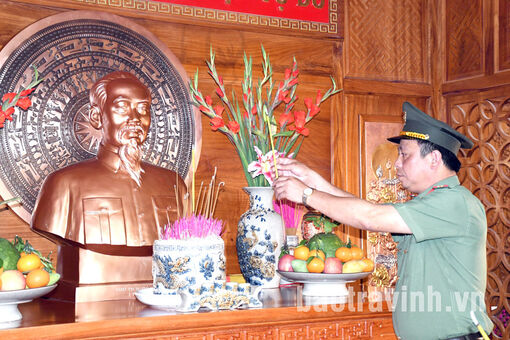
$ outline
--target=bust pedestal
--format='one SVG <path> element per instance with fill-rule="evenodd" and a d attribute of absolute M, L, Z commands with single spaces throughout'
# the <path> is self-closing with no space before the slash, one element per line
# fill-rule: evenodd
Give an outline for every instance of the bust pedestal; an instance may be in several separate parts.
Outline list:
<path fill-rule="evenodd" d="M 124 246 L 124 255 L 110 255 L 72 245 L 62 244 L 58 248 L 57 272 L 62 275 L 57 288 L 49 297 L 56 299 L 77 302 L 83 302 L 128 299 L 134 299 L 134 293 L 138 290 L 143 288 L 152 287 L 152 247 L 130 247 L 127 251 Z M 115 246 L 112 246 L 111 252 L 115 252 Z"/>

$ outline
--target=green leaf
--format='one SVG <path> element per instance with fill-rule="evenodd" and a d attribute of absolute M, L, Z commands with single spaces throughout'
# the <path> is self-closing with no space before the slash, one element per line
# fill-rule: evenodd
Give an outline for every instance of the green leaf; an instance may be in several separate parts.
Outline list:
<path fill-rule="evenodd" d="M 289 137 L 295 132 L 291 131 L 281 131 L 279 132 L 274 134 L 273 137 Z"/>

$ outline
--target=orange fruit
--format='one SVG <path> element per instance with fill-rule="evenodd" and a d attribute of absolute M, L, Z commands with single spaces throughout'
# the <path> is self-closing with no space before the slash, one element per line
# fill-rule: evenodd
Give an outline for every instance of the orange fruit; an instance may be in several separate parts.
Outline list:
<path fill-rule="evenodd" d="M 325 260 L 325 254 L 322 250 L 314 249 L 309 251 L 309 257 L 313 256 L 317 256 L 321 258 L 324 262 Z"/>
<path fill-rule="evenodd" d="M 40 267 L 42 263 L 39 257 L 35 254 L 31 253 L 24 256 L 20 257 L 17 263 L 17 269 L 21 272 L 29 272 Z"/>
<path fill-rule="evenodd" d="M 309 248 L 303 245 L 301 246 L 299 246 L 294 249 L 294 257 L 297 259 L 303 260 L 307 260 L 309 257 Z"/>
<path fill-rule="evenodd" d="M 345 262 L 350 261 L 352 258 L 351 249 L 346 247 L 338 247 L 335 253 L 335 257 L 339 259 L 340 261 Z"/>
<path fill-rule="evenodd" d="M 364 272 L 372 272 L 374 269 L 374 263 L 371 259 L 367 258 L 363 258 L 361 261 L 360 259 L 363 269 Z"/>
<path fill-rule="evenodd" d="M 313 257 L 311 261 L 307 263 L 307 266 L 308 272 L 313 273 L 322 273 L 324 269 L 325 265 L 323 260 L 319 257 Z"/>
<path fill-rule="evenodd" d="M 361 248 L 354 246 L 350 248 L 352 249 L 351 250 L 352 260 L 361 260 L 364 256 L 364 252 Z"/>
<path fill-rule="evenodd" d="M 43 269 L 37 269 L 29 272 L 26 277 L 26 283 L 29 289 L 30 288 L 36 288 L 45 286 L 49 283 L 50 277 L 49 273 L 45 270 Z"/>

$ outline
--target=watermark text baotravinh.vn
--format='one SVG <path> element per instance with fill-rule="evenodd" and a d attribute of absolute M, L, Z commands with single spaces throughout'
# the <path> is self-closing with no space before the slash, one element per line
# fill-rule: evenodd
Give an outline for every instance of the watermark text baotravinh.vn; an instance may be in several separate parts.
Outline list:
<path fill-rule="evenodd" d="M 349 296 L 341 297 L 311 297 L 302 295 L 302 288 L 298 285 L 297 294 L 297 305 L 298 311 L 305 311 L 313 310 L 318 312 L 331 310 L 340 312 L 340 311 L 363 312 L 366 308 L 370 312 L 380 312 L 384 310 L 389 310 L 393 312 L 398 308 L 400 312 L 448 312 L 455 311 L 464 312 L 474 310 L 479 310 L 483 305 L 484 297 L 482 293 L 478 292 L 462 292 L 458 291 L 442 292 L 436 290 L 431 286 L 427 286 L 427 290 L 415 291 L 408 290 L 406 286 L 402 287 L 401 291 L 394 292 L 392 300 L 385 300 L 380 292 L 372 292 L 369 299 L 367 292 L 355 292 L 352 287 L 348 287 Z"/>

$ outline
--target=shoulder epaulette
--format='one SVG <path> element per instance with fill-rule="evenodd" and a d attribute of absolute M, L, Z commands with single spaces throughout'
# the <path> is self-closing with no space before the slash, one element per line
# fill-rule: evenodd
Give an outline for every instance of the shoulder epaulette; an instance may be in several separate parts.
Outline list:
<path fill-rule="evenodd" d="M 437 189 L 449 188 L 449 185 L 439 185 L 437 186 L 433 186 L 427 194 L 429 194 Z"/>

